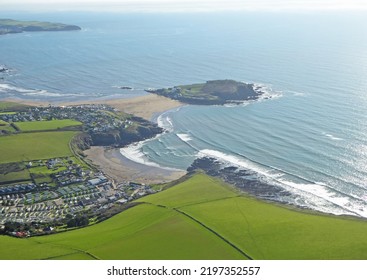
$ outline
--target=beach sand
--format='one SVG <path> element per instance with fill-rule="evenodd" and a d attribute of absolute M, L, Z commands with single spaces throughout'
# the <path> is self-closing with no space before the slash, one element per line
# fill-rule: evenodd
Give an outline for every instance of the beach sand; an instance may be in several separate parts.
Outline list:
<path fill-rule="evenodd" d="M 109 105 L 117 109 L 125 112 L 131 114 L 141 117 L 145 119 L 150 120 L 157 114 L 162 113 L 171 109 L 177 108 L 184 105 L 184 104 L 178 101 L 170 99 L 165 97 L 152 94 L 147 94 L 147 95 L 130 98 L 122 98 L 108 99 L 92 100 L 72 102 L 58 102 L 38 101 L 34 101 L 22 99 L 4 99 L 3 101 L 15 102 L 26 105 L 35 106 L 47 106 L 51 104 L 57 106 L 79 105 L 86 104 L 104 104 Z"/>
<path fill-rule="evenodd" d="M 102 101 L 100 103 L 109 105 L 119 110 L 141 117 L 145 119 L 150 120 L 156 115 L 165 111 L 179 107 L 184 105 L 181 102 L 164 97 L 153 94 L 149 94 L 147 95 L 138 97 L 130 99 L 114 99 Z"/>
<path fill-rule="evenodd" d="M 172 171 L 161 168 L 149 166 L 134 162 L 121 155 L 118 148 L 92 147 L 84 152 L 87 157 L 87 160 L 97 167 L 117 183 L 129 182 L 130 181 L 148 184 L 154 184 L 168 182 L 178 179 L 187 173 L 184 171 Z"/>

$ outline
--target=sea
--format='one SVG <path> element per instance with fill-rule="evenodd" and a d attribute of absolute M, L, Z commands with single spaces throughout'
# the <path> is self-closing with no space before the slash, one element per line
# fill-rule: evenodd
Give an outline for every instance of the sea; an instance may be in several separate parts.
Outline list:
<path fill-rule="evenodd" d="M 197 158 L 207 156 L 216 158 L 226 166 L 233 166 L 252 171 L 258 179 L 271 185 L 283 188 L 295 196 L 289 203 L 336 215 L 350 215 L 367 218 L 367 17 L 365 13 L 348 11 L 311 12 L 218 12 L 196 13 L 7 13 L 0 11 L 0 18 L 60 22 L 82 26 L 82 31 L 25 33 L 0 36 L 0 63 L 10 70 L 0 73 L 0 98 L 17 98 L 55 102 L 110 98 L 128 98 L 145 94 L 144 89 L 198 83 L 218 79 L 231 79 L 260 85 L 269 97 L 235 106 L 201 106 L 187 105 L 156 116 L 155 121 L 167 131 L 156 138 L 121 149 L 122 154 L 135 161 L 174 170 L 185 170 Z M 133 90 L 120 89 L 124 86 L 132 87 Z"/>

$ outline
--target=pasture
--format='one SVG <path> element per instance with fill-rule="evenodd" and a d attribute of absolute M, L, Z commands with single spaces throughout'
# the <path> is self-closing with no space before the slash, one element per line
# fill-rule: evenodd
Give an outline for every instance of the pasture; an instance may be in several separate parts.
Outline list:
<path fill-rule="evenodd" d="M 18 162 L 52 158 L 57 157 L 64 157 L 73 155 L 69 147 L 70 141 L 77 132 L 69 131 L 64 131 L 60 132 L 27 133 L 16 134 L 0 137 L 0 163 Z"/>
<path fill-rule="evenodd" d="M 18 122 L 14 123 L 20 130 L 24 132 L 34 131 L 38 131 L 57 130 L 64 129 L 68 127 L 81 126 L 82 124 L 81 122 L 73 120 L 68 119 L 64 119 L 62 120 L 40 121 L 38 121 Z"/>
<path fill-rule="evenodd" d="M 84 228 L 62 233 L 26 239 L 17 239 L 0 235 L 0 259 L 7 259 L 211 259 L 246 259 L 247 257 L 255 259 L 367 259 L 367 241 L 365 237 L 367 230 L 367 222 L 356 218 L 331 216 L 308 211 L 302 211 L 272 203 L 264 202 L 240 193 L 236 190 L 220 181 L 203 174 L 197 174 L 187 180 L 159 193 L 139 199 L 140 204 L 121 213 L 103 222 Z"/>

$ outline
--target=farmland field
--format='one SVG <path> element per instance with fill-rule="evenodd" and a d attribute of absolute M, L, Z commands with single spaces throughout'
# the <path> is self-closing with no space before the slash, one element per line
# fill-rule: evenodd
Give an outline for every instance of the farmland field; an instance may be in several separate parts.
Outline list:
<path fill-rule="evenodd" d="M 76 256 L 70 255 L 70 259 L 76 257 L 85 259 L 91 257 L 105 259 L 223 259 L 240 259 L 241 255 L 208 231 L 204 230 L 197 224 L 176 212 L 152 205 L 143 204 L 132 208 L 104 222 L 86 228 L 58 234 L 21 240 L 0 235 L 0 259 L 21 259 L 69 258 L 66 252 L 87 252 L 91 255 L 80 254 Z M 59 248 L 64 251 L 57 253 L 37 250 L 41 245 L 45 248 Z M 32 250 L 33 245 L 36 250 Z"/>
<path fill-rule="evenodd" d="M 202 174 L 197 174 L 185 181 L 159 193 L 139 199 L 141 203 L 101 223 L 81 229 L 47 236 L 35 237 L 23 240 L 0 235 L 0 259 L 43 259 L 47 258 L 56 259 L 205 259 L 246 259 L 246 257 L 257 259 L 367 259 L 367 241 L 365 237 L 367 230 L 367 222 L 354 218 L 338 217 L 291 209 L 276 204 L 263 202 L 239 193 L 234 189 L 218 180 Z"/>
<path fill-rule="evenodd" d="M 0 137 L 0 163 L 16 162 L 57 157 L 64 157 L 73 155 L 69 147 L 69 144 L 72 138 L 77 132 L 67 131 L 55 132 L 31 133 L 24 133 Z"/>
<path fill-rule="evenodd" d="M 68 119 L 63 119 L 65 120 L 60 120 L 42 121 L 38 121 L 20 122 L 16 122 L 15 125 L 22 131 L 28 132 L 29 131 L 33 131 L 52 130 L 56 130 L 68 127 L 81 125 L 82 123 L 77 121 Z"/>

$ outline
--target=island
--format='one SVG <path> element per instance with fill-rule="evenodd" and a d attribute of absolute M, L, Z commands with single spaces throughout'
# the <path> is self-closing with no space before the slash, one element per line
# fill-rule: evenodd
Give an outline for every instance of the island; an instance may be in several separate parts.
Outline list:
<path fill-rule="evenodd" d="M 9 19 L 0 19 L 0 35 L 26 32 L 47 31 L 67 31 L 82 30 L 79 26 L 74 25 L 70 25 L 58 23 L 45 22 L 35 21 L 21 21 Z"/>
<path fill-rule="evenodd" d="M 245 101 L 258 99 L 264 92 L 261 87 L 254 84 L 235 81 L 233 80 L 213 80 L 205 83 L 188 85 L 176 86 L 172 88 L 154 89 L 146 89 L 147 92 L 170 98 L 187 104 L 208 105 L 240 104 Z"/>

